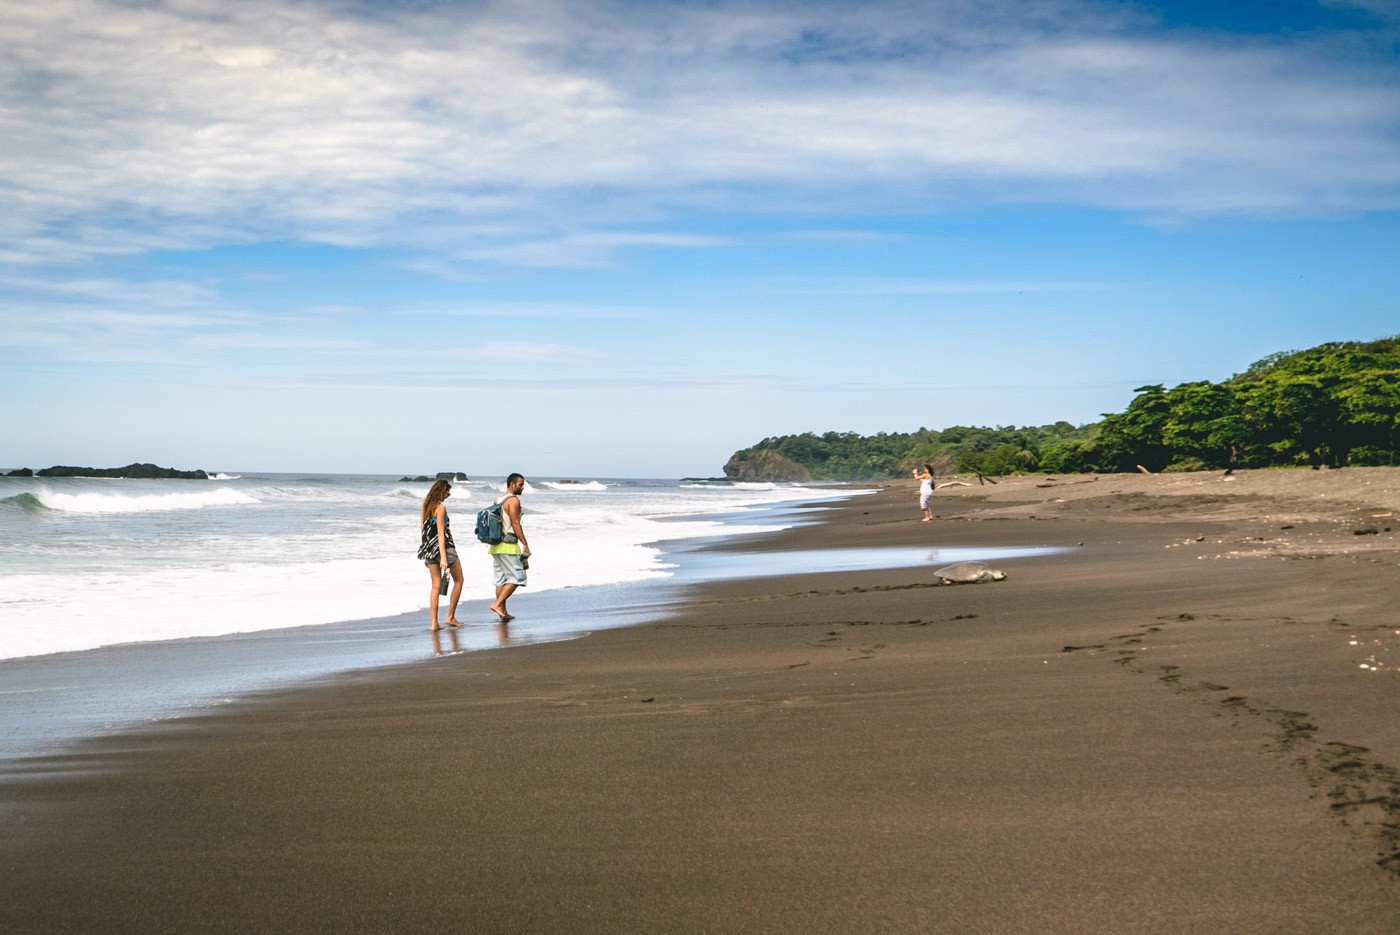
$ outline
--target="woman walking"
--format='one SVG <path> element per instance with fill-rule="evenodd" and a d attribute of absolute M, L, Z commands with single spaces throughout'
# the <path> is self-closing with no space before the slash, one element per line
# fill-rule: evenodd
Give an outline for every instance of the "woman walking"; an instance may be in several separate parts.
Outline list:
<path fill-rule="evenodd" d="M 451 534 L 445 501 L 451 494 L 451 486 L 447 481 L 439 479 L 432 486 L 425 497 L 421 508 L 422 536 L 417 558 L 424 561 L 430 576 L 430 593 L 431 631 L 443 629 L 439 624 L 439 598 L 443 590 L 443 578 L 450 570 L 452 583 L 446 626 L 455 628 L 463 625 L 454 617 L 463 586 L 462 570 Z"/>

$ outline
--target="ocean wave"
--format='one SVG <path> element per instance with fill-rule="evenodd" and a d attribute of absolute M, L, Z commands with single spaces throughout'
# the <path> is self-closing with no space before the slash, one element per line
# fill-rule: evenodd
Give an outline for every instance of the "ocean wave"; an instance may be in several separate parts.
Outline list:
<path fill-rule="evenodd" d="M 36 512 L 49 508 L 33 493 L 23 493 L 9 497 L 0 499 L 0 506 L 9 509 L 15 509 L 30 512 Z"/>
<path fill-rule="evenodd" d="M 339 487 L 256 477 L 245 487 L 200 484 L 160 496 L 157 488 L 144 497 L 94 482 L 55 482 L 0 500 L 0 524 L 20 537 L 23 565 L 7 562 L 14 549 L 0 553 L 0 613 L 6 628 L 0 657 L 85 649 L 111 643 L 180 638 L 420 612 L 426 605 L 422 565 L 413 558 L 419 539 L 418 493 L 391 477 L 359 478 Z M 662 484 L 608 486 L 605 497 L 595 488 L 559 496 L 542 481 L 538 496 L 525 498 L 525 524 L 541 555 L 531 580 L 531 592 L 652 579 L 674 571 L 655 543 L 706 536 L 749 534 L 779 528 L 785 520 L 757 512 L 746 522 L 743 511 L 785 501 L 850 496 L 852 491 L 812 491 L 785 484 L 746 489 L 681 490 Z M 478 480 L 449 500 L 467 579 L 467 600 L 483 600 L 492 593 L 491 564 L 469 532 L 473 511 L 493 499 L 497 485 Z M 82 529 L 56 530 L 47 510 L 67 508 L 64 519 L 79 511 L 137 513 L 112 519 L 119 536 L 79 559 L 38 545 Z M 226 506 L 215 522 L 171 522 L 174 514 L 155 511 Z"/>
<path fill-rule="evenodd" d="M 608 490 L 607 485 L 596 481 L 580 482 L 575 481 L 571 482 L 560 481 L 558 482 L 540 482 L 539 486 L 555 490 L 568 491 L 588 491 L 595 492 Z"/>
<path fill-rule="evenodd" d="M 241 479 L 242 475 L 235 475 L 223 473 L 215 473 L 209 475 L 209 479 L 223 481 Z"/>
<path fill-rule="evenodd" d="M 41 491 L 34 495 L 42 507 L 61 512 L 95 514 L 125 514 L 199 509 L 213 507 L 252 505 L 261 502 L 255 498 L 230 488 L 219 488 L 215 490 L 196 493 L 179 493 L 136 495 L 89 493 L 72 494 Z"/>
<path fill-rule="evenodd" d="M 249 491 L 250 495 L 267 500 L 361 502 L 379 495 L 370 492 L 337 488 L 333 486 L 314 487 L 310 486 L 300 487 L 270 485 L 254 488 Z"/>

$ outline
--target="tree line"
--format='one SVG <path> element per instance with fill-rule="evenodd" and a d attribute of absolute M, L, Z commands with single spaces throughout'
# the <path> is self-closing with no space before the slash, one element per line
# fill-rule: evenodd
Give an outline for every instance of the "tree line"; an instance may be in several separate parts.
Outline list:
<path fill-rule="evenodd" d="M 830 480 L 869 480 L 901 476 L 917 464 L 932 463 L 939 472 L 978 472 L 982 474 L 1165 471 L 1285 466 L 1395 465 L 1400 462 L 1400 340 L 1399 336 L 1371 342 L 1341 342 L 1272 355 L 1223 382 L 1195 381 L 1168 388 L 1160 383 L 1140 386 L 1124 411 L 1105 414 L 1100 422 L 1076 426 L 1064 421 L 1042 426 L 954 427 L 862 436 L 852 432 L 807 433 L 768 438 L 735 454 L 725 469 L 729 477 Z"/>

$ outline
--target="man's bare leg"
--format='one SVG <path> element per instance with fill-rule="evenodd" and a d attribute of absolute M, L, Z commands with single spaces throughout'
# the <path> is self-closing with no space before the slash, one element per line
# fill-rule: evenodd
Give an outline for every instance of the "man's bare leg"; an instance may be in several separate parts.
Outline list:
<path fill-rule="evenodd" d="M 519 586 L 513 583 L 496 586 L 496 599 L 489 609 L 497 615 L 503 623 L 515 618 L 506 611 L 506 602 Z"/>

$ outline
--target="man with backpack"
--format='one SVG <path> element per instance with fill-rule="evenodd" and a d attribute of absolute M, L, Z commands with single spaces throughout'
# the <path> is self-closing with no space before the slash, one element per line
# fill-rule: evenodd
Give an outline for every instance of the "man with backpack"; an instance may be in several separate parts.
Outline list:
<path fill-rule="evenodd" d="M 525 487 L 525 478 L 520 473 L 511 473 L 506 480 L 506 494 L 487 510 L 496 510 L 500 518 L 500 539 L 490 545 L 488 552 L 492 557 L 495 575 L 495 602 L 489 606 L 503 624 L 514 618 L 506 610 L 506 602 L 516 589 L 526 584 L 529 557 L 531 553 L 521 519 L 520 495 Z"/>

